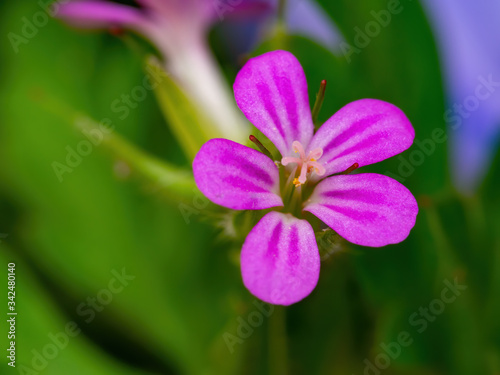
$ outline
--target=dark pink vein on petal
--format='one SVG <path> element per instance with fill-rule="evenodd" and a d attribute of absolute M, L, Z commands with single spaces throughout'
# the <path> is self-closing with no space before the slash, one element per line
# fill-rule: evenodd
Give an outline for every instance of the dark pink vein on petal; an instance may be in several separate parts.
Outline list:
<path fill-rule="evenodd" d="M 299 140 L 299 131 L 298 127 L 299 123 L 297 108 L 297 99 L 294 92 L 292 84 L 289 78 L 283 77 L 278 76 L 278 72 L 274 72 L 273 76 L 276 78 L 274 80 L 279 93 L 279 94 L 285 105 L 290 128 L 291 128 L 292 141 L 295 140 Z"/>
<path fill-rule="evenodd" d="M 261 83 L 257 84 L 257 91 L 259 94 L 259 98 L 264 105 L 265 109 L 269 114 L 276 128 L 280 134 L 283 140 L 286 142 L 286 137 L 280 120 L 275 107 L 270 99 L 274 96 L 273 95 L 268 85 Z"/>
<path fill-rule="evenodd" d="M 268 248 L 266 253 L 265 256 L 269 259 L 273 266 L 274 269 L 275 267 L 276 261 L 278 260 L 279 254 L 278 246 L 280 237 L 281 235 L 283 225 L 281 221 L 279 221 L 273 231 L 270 239 L 268 243 Z"/>
<path fill-rule="evenodd" d="M 267 188 L 256 185 L 252 182 L 244 179 L 242 177 L 234 176 L 228 176 L 223 178 L 223 182 L 228 184 L 232 187 L 238 188 L 245 191 L 249 192 L 258 193 L 269 193 L 269 190 Z"/>
<path fill-rule="evenodd" d="M 379 217 L 379 214 L 375 211 L 363 211 L 357 210 L 347 207 L 341 207 L 333 205 L 326 204 L 321 206 L 323 206 L 330 209 L 343 215 L 351 218 L 354 220 L 361 222 L 369 221 L 373 221 Z"/>
<path fill-rule="evenodd" d="M 367 195 L 367 191 L 362 189 L 348 189 L 350 190 L 330 191 L 321 192 L 321 196 L 328 198 L 338 199 L 352 201 L 356 201 L 371 204 L 385 204 L 387 200 L 386 194 L 371 191 Z"/>
<path fill-rule="evenodd" d="M 287 254 L 288 254 L 287 262 L 293 275 L 294 274 L 300 262 L 299 251 L 299 246 L 298 229 L 296 226 L 292 226 L 290 235 L 290 239 L 289 246 Z"/>
<path fill-rule="evenodd" d="M 370 116 L 360 119 L 347 128 L 340 134 L 335 137 L 323 148 L 325 154 L 340 146 L 352 138 L 361 135 L 362 133 L 384 117 L 381 113 L 376 115 Z"/>
<path fill-rule="evenodd" d="M 224 166 L 231 166 L 238 169 L 242 171 L 252 178 L 263 181 L 265 183 L 270 186 L 274 184 L 274 181 L 267 171 L 266 171 L 255 164 L 242 157 L 237 156 L 233 154 L 230 150 L 226 150 L 219 159 Z"/>

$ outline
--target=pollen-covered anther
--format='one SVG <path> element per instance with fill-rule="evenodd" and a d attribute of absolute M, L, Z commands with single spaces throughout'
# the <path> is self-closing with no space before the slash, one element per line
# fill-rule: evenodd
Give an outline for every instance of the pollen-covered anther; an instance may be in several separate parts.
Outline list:
<path fill-rule="evenodd" d="M 323 154 L 323 150 L 321 148 L 317 148 L 309 152 L 307 156 L 303 147 L 301 143 L 295 140 L 292 144 L 292 149 L 298 156 L 283 157 L 281 163 L 285 166 L 292 163 L 297 164 L 297 170 L 300 171 L 298 177 L 293 180 L 293 184 L 297 187 L 303 184 L 307 181 L 308 174 L 315 173 L 319 176 L 323 176 L 325 173 L 325 168 L 316 160 L 320 159 Z"/>

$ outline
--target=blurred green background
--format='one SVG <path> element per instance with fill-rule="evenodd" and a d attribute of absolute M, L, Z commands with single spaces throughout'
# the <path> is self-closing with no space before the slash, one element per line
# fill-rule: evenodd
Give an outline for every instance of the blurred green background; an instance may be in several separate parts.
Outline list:
<path fill-rule="evenodd" d="M 286 309 L 261 305 L 243 286 L 237 261 L 239 248 L 226 239 L 199 212 L 185 220 L 175 199 L 170 199 L 158 183 L 130 173 L 128 166 L 103 145 L 97 146 L 60 182 L 53 169 L 53 162 L 64 163 L 69 148 L 76 149 L 85 136 L 58 112 L 60 108 L 71 108 L 98 121 L 109 117 L 116 132 L 145 152 L 189 170 L 189 163 L 168 127 L 152 92 L 122 121 L 111 109 L 111 103 L 143 81 L 142 57 L 120 39 L 106 33 L 76 31 L 53 19 L 15 53 L 6 36 L 10 32 L 20 33 L 24 17 L 30 17 L 40 9 L 36 2 L 20 1 L 1 4 L 1 46 L 0 179 L 0 256 L 4 274 L 3 311 L 7 311 L 7 263 L 16 262 L 16 369 L 11 369 L 3 356 L 0 373 L 39 374 L 317 374 L 500 374 L 500 223 L 500 162 L 495 162 L 477 195 L 463 197 L 453 189 L 448 175 L 447 142 L 434 142 L 435 150 L 415 164 L 417 144 L 400 156 L 364 169 L 397 177 L 418 198 L 420 209 L 416 225 L 406 242 L 381 248 L 365 248 L 342 242 L 340 250 L 324 257 L 319 284 L 308 298 Z M 420 142 L 431 138 L 436 129 L 446 130 L 444 92 L 435 41 L 419 3 L 406 1 L 405 8 L 361 53 L 353 55 L 351 63 L 303 37 L 272 33 L 252 54 L 280 48 L 292 51 L 305 67 L 312 101 L 322 78 L 330 82 L 320 119 L 324 121 L 343 105 L 358 98 L 371 97 L 395 103 L 409 116 Z M 370 10 L 387 7 L 387 1 L 319 1 L 340 28 L 348 42 L 354 40 L 354 27 L 371 21 Z M 230 84 L 239 68 L 224 49 L 223 33 L 215 27 L 209 39 Z M 439 302 L 448 283 L 464 285 L 452 302 Z M 4 355 L 9 347 L 7 318 L 3 319 L 0 341 Z M 393 345 L 404 336 L 408 346 Z M 73 337 L 65 330 L 74 323 Z M 144 48 L 148 44 L 134 38 Z"/>

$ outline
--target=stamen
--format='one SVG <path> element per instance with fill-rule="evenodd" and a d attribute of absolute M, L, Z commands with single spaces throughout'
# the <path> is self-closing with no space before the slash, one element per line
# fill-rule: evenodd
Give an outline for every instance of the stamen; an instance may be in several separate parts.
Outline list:
<path fill-rule="evenodd" d="M 318 116 L 324 100 L 327 82 L 326 80 L 322 80 L 320 86 L 312 112 L 312 119 L 314 124 L 317 124 Z"/>
<path fill-rule="evenodd" d="M 114 36 L 119 37 L 123 36 L 125 33 L 124 29 L 122 27 L 114 25 L 113 25 L 109 27 L 109 33 Z"/>
<path fill-rule="evenodd" d="M 315 171 L 318 176 L 323 176 L 326 172 L 325 168 L 319 163 L 315 161 L 312 161 L 308 163 L 310 167 L 314 168 Z"/>
<path fill-rule="evenodd" d="M 273 160 L 273 158 L 271 154 L 267 148 L 253 135 L 249 135 L 249 140 L 255 144 L 259 149 L 261 152 L 267 156 L 272 160 Z"/>
<path fill-rule="evenodd" d="M 301 184 L 304 184 L 306 181 L 307 171 L 308 173 L 307 167 L 303 166 L 301 169 L 301 172 L 299 177 L 298 180 Z"/>
<path fill-rule="evenodd" d="M 281 164 L 285 166 L 291 163 L 295 163 L 299 165 L 297 166 L 301 166 L 303 162 L 301 159 L 294 157 L 286 157 L 282 158 Z"/>
<path fill-rule="evenodd" d="M 359 168 L 359 164 L 358 163 L 354 163 L 353 165 L 344 171 L 345 172 L 339 173 L 343 175 L 348 174 L 355 170 L 355 169 Z"/>
<path fill-rule="evenodd" d="M 318 176 L 322 176 L 326 173 L 325 169 L 322 164 L 317 161 L 323 155 L 323 151 L 321 148 L 317 148 L 309 152 L 309 154 L 306 158 L 305 149 L 299 141 L 294 141 L 292 144 L 292 148 L 294 152 L 299 154 L 300 157 L 291 156 L 283 157 L 280 163 L 285 166 L 289 164 L 297 164 L 297 168 L 300 168 L 300 172 L 298 177 L 293 180 L 293 184 L 297 187 L 301 185 L 306 183 L 309 173 L 315 172 Z"/>
<path fill-rule="evenodd" d="M 303 161 L 305 158 L 305 152 L 303 147 L 300 142 L 296 141 L 295 140 L 292 144 L 292 147 L 295 153 L 299 153 L 300 155 L 300 157 Z"/>
<path fill-rule="evenodd" d="M 323 154 L 323 150 L 321 148 L 317 148 L 309 152 L 309 158 L 311 161 L 315 161 L 319 159 L 320 159 Z"/>

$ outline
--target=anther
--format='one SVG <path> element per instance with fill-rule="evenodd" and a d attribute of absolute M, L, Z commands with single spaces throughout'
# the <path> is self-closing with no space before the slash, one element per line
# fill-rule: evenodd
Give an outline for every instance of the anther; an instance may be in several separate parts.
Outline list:
<path fill-rule="evenodd" d="M 358 163 L 354 163 L 354 164 L 343 172 L 342 172 L 339 174 L 345 175 L 350 173 L 356 169 L 359 168 L 359 164 Z"/>
<path fill-rule="evenodd" d="M 261 152 L 267 156 L 272 160 L 273 160 L 273 158 L 271 154 L 267 148 L 253 135 L 249 135 L 249 140 L 255 144 L 259 149 Z"/>
<path fill-rule="evenodd" d="M 308 173 L 312 173 L 313 171 L 319 176 L 323 176 L 325 173 L 325 169 L 323 165 L 317 161 L 323 155 L 323 151 L 321 148 L 317 148 L 309 152 L 307 156 L 306 155 L 304 148 L 299 141 L 294 141 L 292 144 L 292 149 L 297 156 L 291 156 L 283 157 L 281 161 L 282 165 L 285 166 L 292 163 L 297 165 L 298 169 L 300 172 L 298 177 L 294 179 L 293 184 L 297 187 L 303 184 L 307 181 Z"/>
<path fill-rule="evenodd" d="M 119 37 L 123 36 L 125 32 L 123 28 L 115 25 L 111 26 L 110 25 L 109 30 L 108 28 L 110 34 L 114 36 Z"/>
<path fill-rule="evenodd" d="M 320 86 L 320 88 L 317 94 L 315 103 L 312 112 L 312 119 L 314 124 L 316 124 L 325 96 L 325 94 L 327 82 L 326 80 L 322 80 Z"/>

